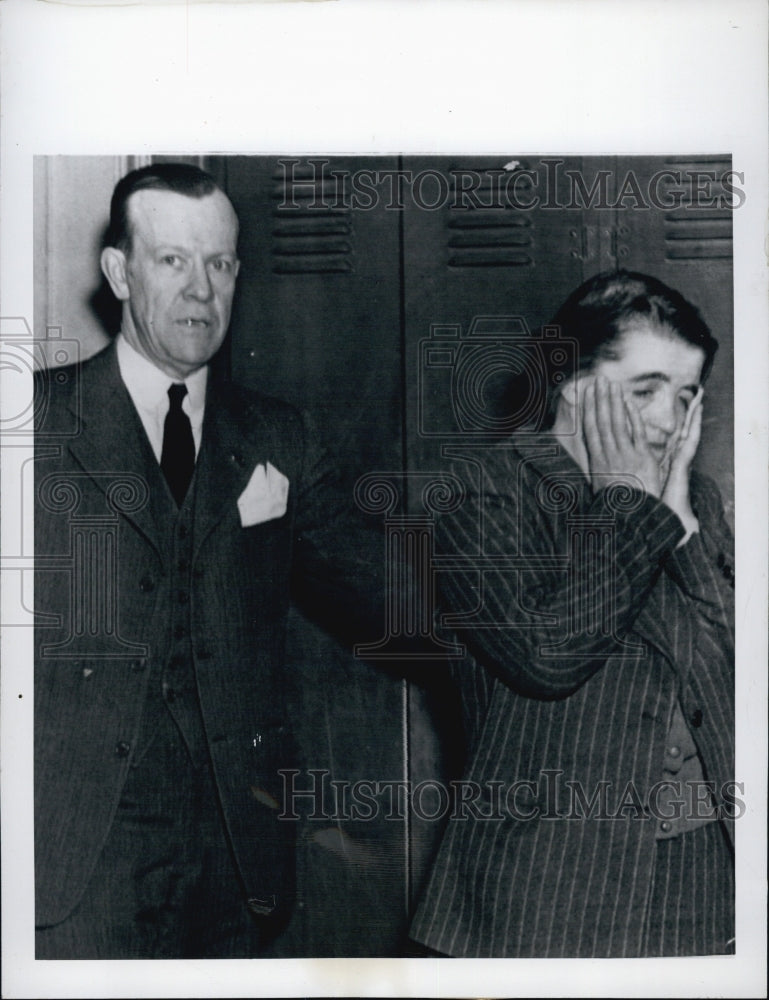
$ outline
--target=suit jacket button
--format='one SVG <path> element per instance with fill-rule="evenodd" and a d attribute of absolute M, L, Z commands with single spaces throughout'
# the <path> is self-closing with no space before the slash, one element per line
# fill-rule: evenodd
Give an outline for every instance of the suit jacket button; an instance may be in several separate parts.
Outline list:
<path fill-rule="evenodd" d="M 253 897 L 248 899 L 248 905 L 252 912 L 263 917 L 269 915 L 276 909 L 277 903 L 275 895 L 272 894 L 264 897 Z"/>
<path fill-rule="evenodd" d="M 115 748 L 115 755 L 119 757 L 123 758 L 127 757 L 130 753 L 131 748 L 129 743 L 121 740 L 116 743 Z"/>
<path fill-rule="evenodd" d="M 146 575 L 139 581 L 139 587 L 142 592 L 148 593 L 154 590 L 155 585 L 154 581 L 151 576 Z"/>
<path fill-rule="evenodd" d="M 142 658 L 135 660 L 131 663 L 131 670 L 138 673 L 143 671 L 146 667 L 146 660 Z"/>
<path fill-rule="evenodd" d="M 690 721 L 693 728 L 698 728 L 702 725 L 703 719 L 703 714 L 700 709 L 696 709 L 692 714 Z"/>
<path fill-rule="evenodd" d="M 660 825 L 660 828 L 663 833 L 667 833 L 671 831 L 673 825 L 667 820 L 663 820 Z"/>

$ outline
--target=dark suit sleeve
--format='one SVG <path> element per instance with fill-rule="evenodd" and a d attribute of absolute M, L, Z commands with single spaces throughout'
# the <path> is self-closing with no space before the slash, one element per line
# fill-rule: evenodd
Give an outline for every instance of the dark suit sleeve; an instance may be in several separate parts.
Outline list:
<path fill-rule="evenodd" d="M 367 518 L 357 508 L 352 492 L 341 487 L 337 468 L 324 447 L 310 418 L 303 413 L 301 426 L 303 459 L 301 473 L 297 486 L 294 545 L 292 565 L 292 596 L 305 614 L 348 645 L 376 641 L 382 637 L 385 618 L 386 584 L 384 537 L 380 519 Z"/>
<path fill-rule="evenodd" d="M 459 512 L 439 522 L 437 540 L 439 552 L 446 555 L 450 569 L 440 574 L 443 608 L 455 613 L 444 619 L 473 653 L 516 690 L 533 697 L 556 698 L 571 694 L 604 664 L 611 670 L 611 657 L 627 654 L 622 644 L 649 595 L 665 561 L 684 533 L 680 520 L 664 503 L 640 491 L 627 490 L 620 505 L 607 489 L 599 492 L 580 513 L 581 551 L 575 551 L 565 531 L 566 518 L 554 515 L 552 503 L 538 494 L 538 481 L 510 468 L 503 484 L 501 474 L 491 477 L 492 486 L 480 494 L 471 492 Z"/>

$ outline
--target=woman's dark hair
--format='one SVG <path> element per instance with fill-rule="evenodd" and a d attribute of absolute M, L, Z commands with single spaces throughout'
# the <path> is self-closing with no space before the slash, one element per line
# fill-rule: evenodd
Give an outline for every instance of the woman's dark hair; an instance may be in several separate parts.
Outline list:
<path fill-rule="evenodd" d="M 169 191 L 191 197 L 201 198 L 221 189 L 212 176 L 195 165 L 183 163 L 156 163 L 132 171 L 123 177 L 116 186 L 112 195 L 110 211 L 110 222 L 104 240 L 104 246 L 112 246 L 129 253 L 131 248 L 131 233 L 128 215 L 128 199 L 139 190 L 156 190 Z"/>
<path fill-rule="evenodd" d="M 598 274 L 581 285 L 569 296 L 554 316 L 550 328 L 558 328 L 558 339 L 576 341 L 578 356 L 575 360 L 569 351 L 547 351 L 545 355 L 546 384 L 543 388 L 546 396 L 546 409 L 539 428 L 546 429 L 553 425 L 562 386 L 577 371 L 589 370 L 596 360 L 617 357 L 612 347 L 633 321 L 641 319 L 701 349 L 705 356 L 702 378 L 703 382 L 711 368 L 718 344 L 698 310 L 679 293 L 655 278 L 641 273 L 622 270 Z M 566 354 L 566 364 L 553 363 L 552 358 L 563 361 Z"/>

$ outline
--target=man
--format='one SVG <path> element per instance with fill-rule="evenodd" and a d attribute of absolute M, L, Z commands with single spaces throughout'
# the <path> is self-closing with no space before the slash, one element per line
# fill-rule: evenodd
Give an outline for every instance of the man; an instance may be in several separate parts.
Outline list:
<path fill-rule="evenodd" d="M 290 908 L 293 861 L 290 823 L 281 823 L 279 769 L 292 760 L 286 707 L 290 685 L 282 660 L 290 591 L 352 640 L 382 634 L 381 550 L 378 538 L 352 522 L 329 465 L 305 418 L 288 405 L 212 379 L 208 365 L 226 336 L 238 270 L 236 213 L 211 176 L 187 164 L 158 164 L 129 173 L 115 188 L 102 269 L 122 308 L 122 328 L 114 344 L 81 365 L 39 374 L 37 383 L 36 636 L 35 715 L 36 948 L 37 958 L 228 957 L 256 955 L 270 924 L 279 924 Z"/>
<path fill-rule="evenodd" d="M 451 566 L 443 575 L 443 595 L 459 634 L 472 654 L 456 668 L 465 706 L 469 748 L 466 778 L 472 802 L 448 828 L 412 927 L 412 938 L 433 952 L 466 957 L 624 957 L 720 954 L 734 951 L 734 819 L 740 808 L 734 780 L 734 679 L 732 538 L 714 485 L 691 470 L 701 435 L 703 388 L 717 345 L 696 309 L 675 291 L 646 275 L 621 272 L 596 276 L 576 290 L 553 319 L 565 341 L 546 358 L 544 421 L 491 448 L 456 447 L 458 472 L 470 481 L 467 503 L 440 525 L 439 543 Z M 576 370 L 567 370 L 568 343 L 578 345 Z"/>

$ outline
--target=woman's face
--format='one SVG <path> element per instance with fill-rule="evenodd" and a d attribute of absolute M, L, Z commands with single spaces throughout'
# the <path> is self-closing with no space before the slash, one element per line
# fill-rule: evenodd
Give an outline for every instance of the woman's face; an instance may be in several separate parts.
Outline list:
<path fill-rule="evenodd" d="M 590 373 L 604 375 L 609 381 L 620 383 L 631 401 L 637 406 L 646 430 L 648 444 L 662 462 L 676 441 L 682 427 L 687 411 L 699 388 L 705 357 L 704 351 L 665 328 L 640 317 L 629 322 L 624 330 L 611 346 L 614 357 L 595 360 Z"/>

